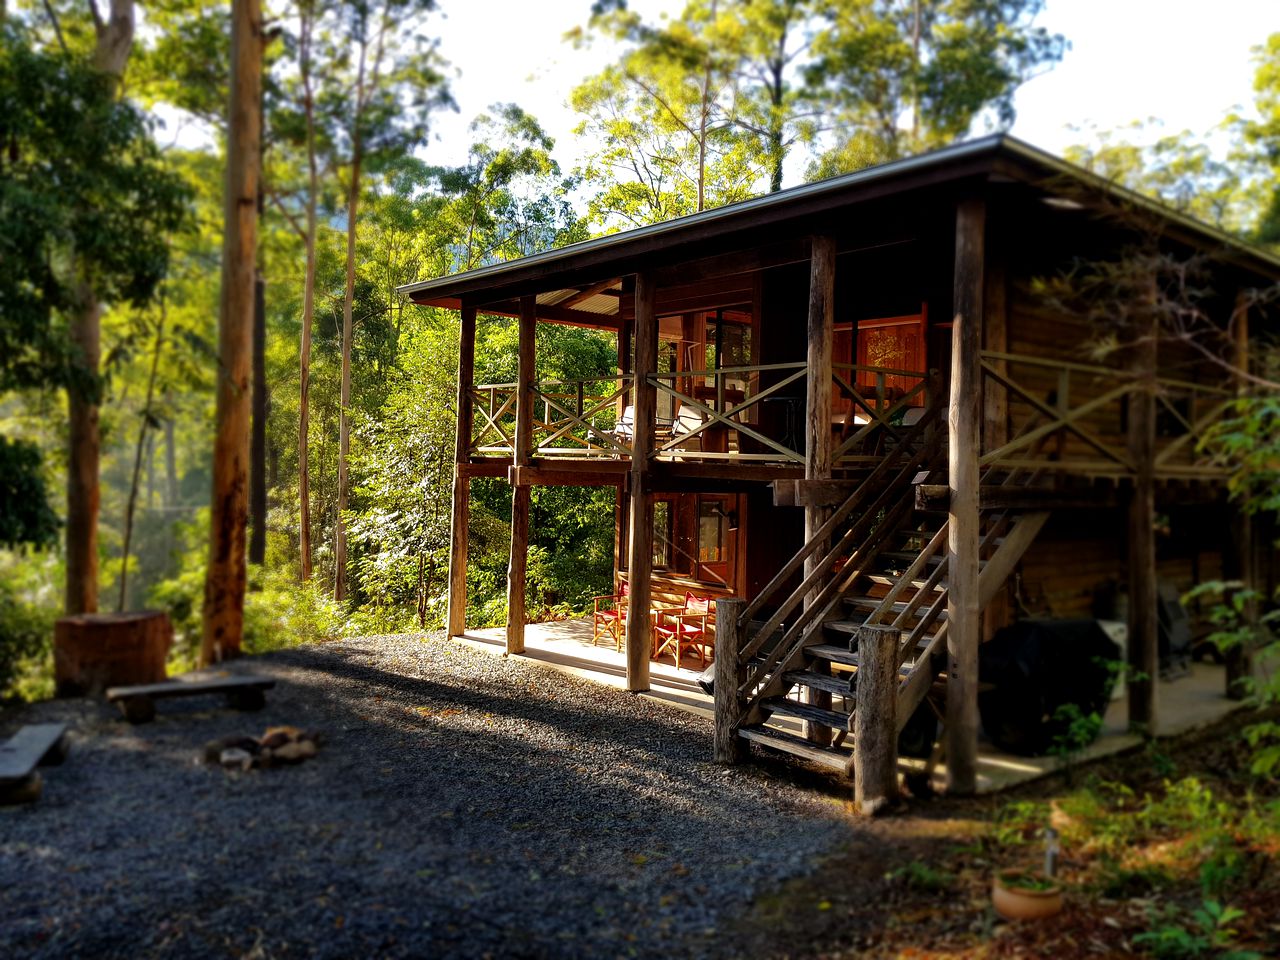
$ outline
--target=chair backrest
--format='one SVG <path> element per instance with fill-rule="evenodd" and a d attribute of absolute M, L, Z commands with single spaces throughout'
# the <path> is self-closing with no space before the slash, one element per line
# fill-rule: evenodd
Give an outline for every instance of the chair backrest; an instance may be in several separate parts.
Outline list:
<path fill-rule="evenodd" d="M 633 405 L 626 405 L 614 428 L 614 434 L 623 437 L 634 437 L 635 409 Z"/>
<path fill-rule="evenodd" d="M 629 581 L 621 581 L 618 593 L 618 597 L 627 597 L 629 594 Z"/>
<path fill-rule="evenodd" d="M 681 405 L 672 431 L 677 435 L 687 434 L 701 427 L 705 421 L 703 414 L 698 408 L 682 404 Z"/>
<path fill-rule="evenodd" d="M 709 614 L 714 603 L 713 599 L 709 597 L 701 597 L 687 592 L 685 597 L 684 606 L 684 614 L 703 615 Z"/>

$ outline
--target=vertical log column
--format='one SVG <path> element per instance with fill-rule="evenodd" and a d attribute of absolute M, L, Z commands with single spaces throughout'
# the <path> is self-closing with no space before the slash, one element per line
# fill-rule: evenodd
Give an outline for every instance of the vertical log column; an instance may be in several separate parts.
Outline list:
<path fill-rule="evenodd" d="M 898 797 L 896 712 L 898 689 L 898 654 L 899 630 L 883 625 L 864 625 L 858 629 L 859 666 L 857 676 L 853 737 L 854 751 L 855 804 L 863 815 L 873 815 L 880 812 Z"/>
<path fill-rule="evenodd" d="M 1225 545 L 1223 561 L 1224 573 L 1228 579 L 1239 579 L 1247 589 L 1259 589 L 1254 560 L 1252 519 L 1241 504 L 1229 503 L 1231 542 Z M 1249 370 L 1249 330 L 1248 299 L 1241 292 L 1236 298 L 1232 318 L 1232 333 L 1235 349 L 1235 364 L 1241 375 L 1237 377 L 1237 393 L 1241 398 L 1248 394 L 1248 382 L 1245 376 Z M 1253 674 L 1253 643 L 1246 642 L 1225 651 L 1225 693 L 1228 698 L 1240 700 L 1249 693 L 1246 681 Z M 1243 612 L 1248 623 L 1256 622 L 1257 602 L 1251 601 L 1246 603 Z"/>
<path fill-rule="evenodd" d="M 473 431 L 474 409 L 471 396 L 474 377 L 474 356 L 476 332 L 476 308 L 465 305 L 461 310 L 460 343 L 456 408 L 455 465 L 453 480 L 447 630 L 450 637 L 465 633 L 467 589 L 466 583 L 469 527 L 469 499 L 470 479 L 467 470 Z"/>
<path fill-rule="evenodd" d="M 1008 293 L 1006 255 L 1008 238 L 998 232 L 998 222 L 988 225 L 984 291 L 984 314 L 982 340 L 985 350 L 1000 353 L 1008 353 Z M 991 378 L 982 383 L 983 413 L 983 451 L 1000 449 L 1009 439 L 1008 394 L 1006 388 Z M 1010 587 L 1007 582 L 992 598 L 983 613 L 983 642 L 987 641 L 1010 620 Z M 1007 360 L 991 359 L 991 366 L 1001 374 L 1007 374 Z"/>
<path fill-rule="evenodd" d="M 656 289 L 651 276 L 642 273 L 635 276 L 635 348 L 633 360 L 632 395 L 635 417 L 629 493 L 629 539 L 628 568 L 629 586 L 626 637 L 627 689 L 634 692 L 649 690 L 649 669 L 652 644 L 650 618 L 652 556 L 653 552 L 653 512 L 649 473 L 649 457 L 653 447 L 656 412 L 656 389 L 647 378 L 656 372 L 658 337 L 657 319 L 655 311 Z"/>
<path fill-rule="evenodd" d="M 832 478 L 832 362 L 834 317 L 835 240 L 827 236 L 814 236 L 811 242 L 811 267 L 807 327 L 807 355 L 805 453 L 805 481 L 824 481 Z M 804 502 L 805 542 L 812 540 L 828 517 L 828 508 L 812 504 L 812 497 L 816 484 L 812 484 Z M 831 729 L 806 721 L 805 728 L 807 740 L 825 746 L 831 742 Z M 813 705 L 829 710 L 832 698 L 829 692 L 808 688 L 806 700 Z M 829 545 L 824 544 L 805 561 L 804 576 L 809 577 L 825 557 Z M 818 591 L 814 590 L 805 600 L 806 608 L 815 601 Z"/>
<path fill-rule="evenodd" d="M 1129 724 L 1132 731 L 1149 736 L 1154 735 L 1157 721 L 1158 635 L 1158 603 L 1156 558 L 1154 465 L 1156 416 L 1157 326 L 1153 293 L 1146 309 L 1135 318 L 1135 335 L 1131 363 L 1137 389 L 1130 396 L 1128 432 L 1128 453 L 1135 470 L 1128 514 L 1128 568 L 1129 590 L 1128 656 L 1130 672 L 1128 680 Z"/>
<path fill-rule="evenodd" d="M 742 716 L 742 699 L 739 693 L 740 675 L 740 652 L 742 640 L 737 623 L 746 604 L 741 598 L 725 597 L 717 602 L 716 644 L 714 663 L 714 758 L 717 763 L 732 764 L 741 762 L 746 756 L 745 744 L 736 732 Z"/>
<path fill-rule="evenodd" d="M 948 421 L 950 507 L 948 533 L 948 658 L 946 755 L 949 793 L 972 794 L 976 788 L 978 717 L 978 665 L 981 628 L 979 609 L 979 459 L 982 417 L 980 349 L 983 309 L 985 245 L 985 203 L 978 197 L 961 201 L 957 208 L 953 303 L 952 364 Z"/>
<path fill-rule="evenodd" d="M 624 317 L 619 323 L 617 334 L 617 372 L 621 394 L 618 400 L 616 411 L 617 422 L 621 423 L 623 417 L 630 402 L 631 392 L 629 382 L 632 372 L 631 352 L 632 320 Z M 625 495 L 625 483 L 620 482 L 616 494 L 614 521 L 614 556 L 613 560 L 615 579 L 624 562 L 624 548 L 626 525 L 624 521 L 624 511 L 628 502 Z"/>
<path fill-rule="evenodd" d="M 510 654 L 524 653 L 526 579 L 529 523 L 530 489 L 520 468 L 530 466 L 532 457 L 532 429 L 536 318 L 536 299 L 532 296 L 523 296 L 520 303 L 516 419 L 512 478 L 513 484 L 512 498 L 511 539 L 507 596 L 506 652 Z"/>

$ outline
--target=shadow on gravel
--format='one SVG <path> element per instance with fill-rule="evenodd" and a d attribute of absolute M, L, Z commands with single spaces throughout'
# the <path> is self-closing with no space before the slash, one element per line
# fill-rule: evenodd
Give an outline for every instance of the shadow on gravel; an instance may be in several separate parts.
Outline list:
<path fill-rule="evenodd" d="M 710 763 L 710 723 L 659 703 L 485 654 L 460 654 L 439 640 L 393 645 L 342 643 L 281 651 L 245 663 L 280 680 L 261 714 L 241 714 L 193 702 L 135 729 L 82 701 L 80 741 L 37 807 L 0 820 L 0 955 L 7 957 L 479 957 L 716 956 L 727 952 L 718 918 L 749 902 L 755 890 L 807 871 L 854 832 L 834 805 L 749 769 L 727 770 Z M 293 768 L 230 774 L 196 760 L 205 740 L 280 723 L 319 728 L 327 738 L 317 758 Z M 51 703 L 30 708 L 35 715 L 67 708 Z"/>

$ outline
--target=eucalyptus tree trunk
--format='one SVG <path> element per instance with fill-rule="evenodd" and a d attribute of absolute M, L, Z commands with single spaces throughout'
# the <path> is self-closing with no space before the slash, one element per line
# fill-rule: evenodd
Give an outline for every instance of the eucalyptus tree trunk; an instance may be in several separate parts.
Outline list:
<path fill-rule="evenodd" d="M 160 316 L 156 330 L 152 359 L 135 453 L 135 459 L 125 517 L 121 564 L 119 597 L 117 607 L 117 612 L 124 612 L 127 600 L 128 568 L 142 461 L 145 451 L 150 462 L 150 449 L 147 443 L 154 417 L 153 410 L 154 390 L 158 372 L 160 358 L 163 351 L 166 310 L 162 299 Z M 152 467 L 148 462 L 148 486 L 150 495 Z"/>
<path fill-rule="evenodd" d="M 260 0 L 232 0 L 231 75 L 227 152 L 227 173 L 219 328 L 219 352 L 210 549 L 205 585 L 201 663 L 206 665 L 238 654 L 243 636 L 243 608 L 246 580 L 246 539 L 251 401 L 251 372 L 258 184 L 260 171 L 262 27 Z"/>
<path fill-rule="evenodd" d="M 365 98 L 365 76 L 367 44 L 362 42 L 356 84 L 356 108 L 352 122 L 352 154 L 348 197 L 346 263 L 341 354 L 341 366 L 337 508 L 335 522 L 335 577 L 334 596 L 337 601 L 345 601 L 347 594 L 346 570 L 347 560 L 347 539 L 344 515 L 348 502 L 349 473 L 351 366 L 357 225 L 363 151 L 361 132 L 362 115 Z"/>
<path fill-rule="evenodd" d="M 314 21 L 309 6 L 304 6 L 301 11 L 299 63 L 304 95 L 308 173 L 308 188 L 304 244 L 305 248 L 304 291 L 299 367 L 300 377 L 298 452 L 300 524 L 299 540 L 301 580 L 306 581 L 312 577 L 312 560 L 309 469 L 309 396 L 316 261 L 318 176 L 315 131 L 315 110 L 311 71 L 312 32 Z"/>
<path fill-rule="evenodd" d="M 347 542 L 344 514 L 348 505 L 350 429 L 349 411 L 351 388 L 351 352 L 353 333 L 353 311 L 356 243 L 356 221 L 358 212 L 359 190 L 362 150 L 357 129 L 354 140 L 351 179 L 348 201 L 347 247 L 346 256 L 346 280 L 342 328 L 338 479 L 335 552 L 335 600 L 346 600 L 347 590 L 346 576 Z"/>
<path fill-rule="evenodd" d="M 69 338 L 76 349 L 81 378 L 68 392 L 69 445 L 67 494 L 65 611 L 69 616 L 98 610 L 98 540 L 100 441 L 99 412 L 100 335 L 102 307 L 86 263 L 78 263 L 78 304 L 70 319 Z M 111 0 L 107 20 L 103 19 L 95 1 L 89 3 L 95 30 L 94 65 L 118 88 L 131 51 L 135 28 L 134 0 Z"/>

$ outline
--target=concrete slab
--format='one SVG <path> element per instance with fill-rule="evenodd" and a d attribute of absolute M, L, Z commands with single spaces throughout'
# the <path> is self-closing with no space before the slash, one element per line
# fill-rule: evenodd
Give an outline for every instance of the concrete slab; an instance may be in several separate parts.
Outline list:
<path fill-rule="evenodd" d="M 585 618 L 526 625 L 524 657 L 553 669 L 626 691 L 626 656 L 611 645 L 592 645 L 592 622 Z M 1159 683 L 1160 723 L 1156 735 L 1170 737 L 1212 724 L 1242 706 L 1224 696 L 1224 670 L 1219 666 L 1195 663 L 1187 675 Z M 995 793 L 1057 772 L 1063 767 L 1059 757 L 1020 757 L 1001 751 L 983 738 L 979 748 L 978 793 Z M 650 663 L 651 691 L 641 694 L 708 718 L 713 718 L 713 701 L 696 683 L 702 665 L 693 657 L 678 666 L 666 658 Z M 1081 763 L 1139 748 L 1143 740 L 1127 730 L 1127 701 L 1122 697 L 1111 702 L 1100 737 L 1077 755 Z M 502 628 L 472 629 L 455 640 L 500 656 L 505 652 L 505 632 Z M 899 767 L 904 772 L 923 770 L 923 762 L 902 758 Z M 789 721 L 776 724 L 791 733 L 801 733 L 799 722 Z M 940 790 L 946 781 L 941 770 L 935 772 L 934 785 Z"/>

